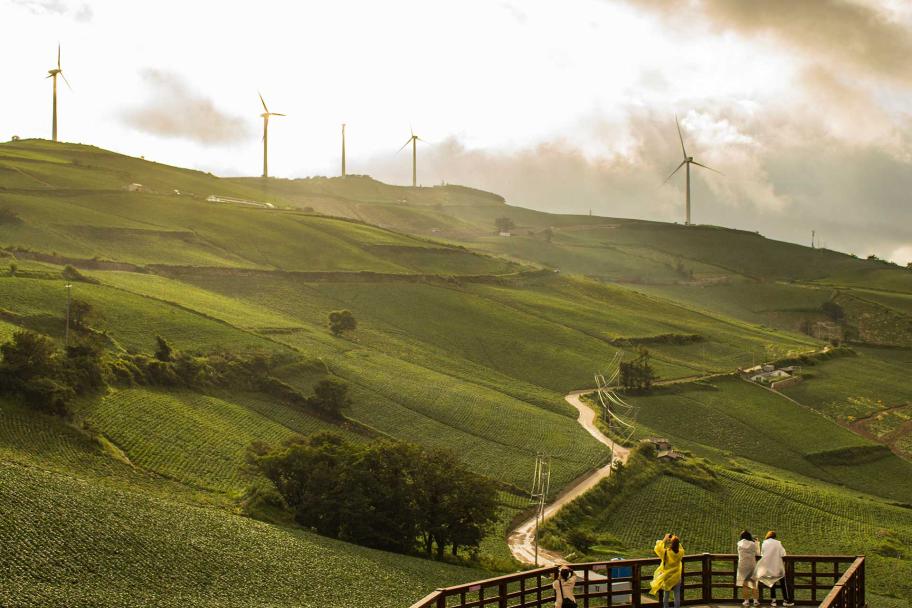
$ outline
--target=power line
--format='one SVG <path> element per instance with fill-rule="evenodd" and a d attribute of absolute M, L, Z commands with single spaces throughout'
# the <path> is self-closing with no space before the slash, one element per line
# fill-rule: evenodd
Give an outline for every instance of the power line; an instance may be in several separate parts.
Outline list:
<path fill-rule="evenodd" d="M 551 459 L 550 455 L 538 453 L 536 457 L 532 486 L 530 497 L 532 504 L 536 505 L 535 528 L 534 535 L 535 565 L 539 566 L 539 529 L 544 520 L 545 506 L 546 501 L 550 493 Z"/>

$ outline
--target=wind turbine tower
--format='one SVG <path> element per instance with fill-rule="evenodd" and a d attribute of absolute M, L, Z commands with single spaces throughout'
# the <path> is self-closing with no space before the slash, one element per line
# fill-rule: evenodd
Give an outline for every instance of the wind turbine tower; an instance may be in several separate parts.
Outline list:
<path fill-rule="evenodd" d="M 345 136 L 346 124 L 342 123 L 341 130 L 342 140 L 341 163 L 341 176 L 344 177 L 346 176 L 346 145 Z"/>
<path fill-rule="evenodd" d="M 261 94 L 258 94 L 264 109 L 264 113 L 260 115 L 263 119 L 263 173 L 262 177 L 268 177 L 268 128 L 269 118 L 272 116 L 286 116 L 285 114 L 270 112 Z"/>
<path fill-rule="evenodd" d="M 58 105 L 57 98 L 57 79 L 58 75 L 63 78 L 69 88 L 72 89 L 64 74 L 61 67 L 61 49 L 59 44 L 58 46 L 57 67 L 48 71 L 48 75 L 47 78 L 52 78 L 53 84 L 53 105 L 52 128 L 52 141 L 57 142 L 58 140 L 58 114 L 57 109 Z"/>
<path fill-rule="evenodd" d="M 401 148 L 397 151 L 400 152 L 411 143 L 412 145 L 412 187 L 417 187 L 417 154 L 416 150 L 418 141 L 425 141 L 413 133 L 410 127 L 411 136 Z"/>
<path fill-rule="evenodd" d="M 685 167 L 686 175 L 686 212 L 685 225 L 691 225 L 691 190 L 690 167 L 693 164 L 721 174 L 722 173 L 696 161 L 692 157 L 687 154 L 678 120 L 675 114 L 675 120 L 683 155 L 683 160 L 671 174 L 666 179 L 663 184 L 668 182 L 671 178 L 681 167 Z"/>

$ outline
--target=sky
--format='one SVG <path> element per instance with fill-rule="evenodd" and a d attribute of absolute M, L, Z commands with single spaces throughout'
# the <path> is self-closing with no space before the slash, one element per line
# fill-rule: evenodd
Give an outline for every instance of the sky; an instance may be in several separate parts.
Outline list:
<path fill-rule="evenodd" d="M 808 244 L 815 230 L 818 245 L 863 256 L 874 254 L 904 265 L 912 260 L 912 68 L 912 4 L 898 0 L 681 0 L 564 0 L 560 2 L 493 0 L 278 1 L 0 0 L 0 79 L 0 137 L 50 137 L 51 83 L 45 78 L 62 46 L 62 68 L 73 89 L 60 84 L 59 138 L 222 175 L 260 175 L 262 168 L 261 92 L 271 111 L 288 114 L 270 120 L 270 175 L 286 178 L 339 174 L 341 123 L 347 123 L 347 171 L 401 184 L 411 183 L 410 154 L 399 150 L 413 129 L 420 136 L 418 170 L 420 184 L 458 183 L 498 192 L 510 203 L 553 212 L 684 221 L 684 180 L 681 172 L 662 184 L 682 159 L 674 121 L 678 115 L 689 155 L 722 173 L 693 168 L 693 222 L 757 231 L 772 238 Z"/>

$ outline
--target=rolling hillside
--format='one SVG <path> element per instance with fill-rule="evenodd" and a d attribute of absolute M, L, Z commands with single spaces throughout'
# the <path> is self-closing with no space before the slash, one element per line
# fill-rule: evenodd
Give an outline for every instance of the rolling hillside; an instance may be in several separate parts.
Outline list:
<path fill-rule="evenodd" d="M 662 379 L 688 378 L 820 349 L 824 342 L 795 330 L 793 318 L 773 323 L 759 307 L 815 310 L 835 296 L 861 298 L 901 320 L 907 311 L 904 272 L 846 256 L 770 241 L 754 233 L 582 216 L 556 216 L 509 206 L 497 195 L 457 186 L 411 189 L 382 184 L 366 177 L 300 180 L 225 179 L 77 145 L 31 140 L 0 145 L 0 341 L 25 328 L 63 340 L 68 281 L 73 299 L 88 303 L 96 314 L 82 331 L 97 337 L 113 353 L 151 353 L 159 335 L 181 352 L 259 354 L 284 362 L 271 373 L 304 395 L 322 378 L 346 381 L 353 397 L 341 423 L 278 402 L 262 392 L 211 387 L 187 389 L 126 385 L 79 399 L 67 424 L 7 402 L 0 407 L 1 547 L 16 557 L 9 585 L 0 586 L 0 604 L 42 605 L 70 597 L 84 605 L 127 605 L 130 597 L 166 605 L 243 605 L 309 605 L 317 588 L 299 584 L 318 563 L 332 564 L 345 581 L 326 602 L 335 605 L 401 605 L 401 594 L 418 597 L 432 587 L 479 576 L 477 571 L 370 551 L 243 515 L 265 481 L 245 465 L 246 450 L 254 440 L 276 445 L 295 435 L 333 428 L 355 442 L 384 437 L 453 450 L 469 467 L 500 482 L 507 513 L 523 500 L 537 451 L 552 454 L 554 492 L 605 461 L 609 453 L 579 426 L 563 393 L 590 385 L 618 353 L 628 357 L 647 347 Z M 814 457 L 844 448 L 876 449 L 888 440 L 870 424 L 853 429 L 838 393 L 861 384 L 867 364 L 889 378 L 890 396 L 876 389 L 851 396 L 895 405 L 906 398 L 901 359 L 864 352 L 856 376 L 832 360 L 795 389 L 814 413 L 761 390 L 725 382 L 714 391 L 690 386 L 642 398 L 642 429 L 666 433 L 706 456 L 744 458 L 831 489 L 840 484 L 879 500 L 909 501 L 902 440 L 875 461 L 835 465 Z M 358 328 L 337 338 L 326 329 L 328 312 L 352 310 Z M 754 440 L 760 428 L 781 429 L 775 454 L 759 454 Z M 492 237 L 496 217 L 512 217 L 515 237 Z M 274 205 L 265 207 L 206 201 L 212 194 Z M 706 429 L 724 428 L 732 445 L 720 446 Z M 692 293 L 714 294 L 715 284 L 727 294 L 706 302 Z M 802 440 L 806 428 L 815 430 L 814 444 Z M 42 518 L 29 518 L 43 504 Z"/>

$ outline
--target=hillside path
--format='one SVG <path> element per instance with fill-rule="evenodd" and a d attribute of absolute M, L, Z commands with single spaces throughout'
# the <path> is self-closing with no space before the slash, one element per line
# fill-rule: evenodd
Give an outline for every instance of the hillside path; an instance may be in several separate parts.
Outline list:
<path fill-rule="evenodd" d="M 582 396 L 594 392 L 596 389 L 585 389 L 571 392 L 565 396 L 565 400 L 576 408 L 579 413 L 577 421 L 584 429 L 598 441 L 612 450 L 612 462 L 616 459 L 626 462 L 630 449 L 618 445 L 600 431 L 595 424 L 595 411 L 582 401 Z M 552 517 L 562 508 L 589 490 L 611 474 L 611 463 L 608 464 L 579 479 L 563 490 L 554 501 L 545 508 L 544 519 Z M 536 518 L 533 516 L 516 527 L 508 536 L 507 542 L 514 557 L 522 563 L 535 564 L 535 530 Z M 552 566 L 562 561 L 562 556 L 555 552 L 545 550 L 539 547 L 539 566 Z"/>

